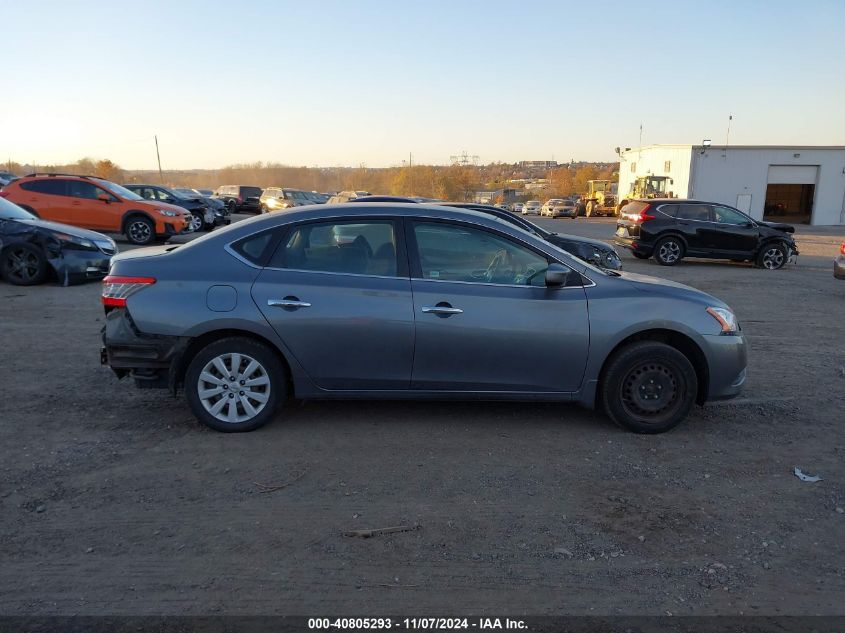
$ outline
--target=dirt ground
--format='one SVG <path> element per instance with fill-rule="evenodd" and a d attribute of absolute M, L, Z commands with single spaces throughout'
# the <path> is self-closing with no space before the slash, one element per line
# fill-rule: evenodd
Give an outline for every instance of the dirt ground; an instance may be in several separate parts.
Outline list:
<path fill-rule="evenodd" d="M 0 284 L 0 372 L 5 396 L 0 411 L 0 614 L 615 614 L 845 614 L 845 282 L 833 280 L 831 261 L 845 230 L 801 230 L 799 263 L 774 273 L 739 264 L 687 261 L 671 269 L 623 255 L 625 268 L 687 283 L 723 298 L 736 310 L 750 343 L 749 381 L 742 400 L 696 409 L 690 419 L 671 433 L 643 437 L 621 431 L 600 415 L 571 406 L 541 404 L 333 402 L 294 403 L 274 423 L 252 434 L 224 435 L 199 427 L 183 401 L 157 391 L 140 391 L 99 365 L 100 286 L 21 288 Z M 614 231 L 610 220 L 541 220 L 559 230 L 607 238 Z M 419 529 L 362 539 L 342 536 L 346 530 L 417 524 Z M 793 476 L 795 466 L 824 480 L 809 484 Z"/>

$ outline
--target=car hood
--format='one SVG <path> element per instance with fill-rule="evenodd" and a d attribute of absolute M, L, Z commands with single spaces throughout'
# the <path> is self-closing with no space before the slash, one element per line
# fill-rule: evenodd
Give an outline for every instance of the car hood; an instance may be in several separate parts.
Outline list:
<path fill-rule="evenodd" d="M 602 241 L 595 239 L 572 235 L 568 234 L 552 233 L 547 240 L 554 244 L 557 241 L 573 243 L 578 243 L 587 246 L 591 246 L 598 249 L 605 250 L 615 250 L 612 246 Z"/>
<path fill-rule="evenodd" d="M 153 209 L 163 209 L 177 212 L 183 215 L 190 215 L 190 212 L 183 207 L 176 205 L 158 201 L 145 200 L 141 201 L 133 201 L 134 204 L 143 205 L 147 208 Z"/>
<path fill-rule="evenodd" d="M 685 298 L 696 301 L 706 306 L 721 307 L 728 307 L 724 302 L 713 296 L 689 286 L 669 280 L 630 272 L 621 272 L 617 279 L 632 283 L 640 291 Z"/>
<path fill-rule="evenodd" d="M 85 239 L 102 241 L 111 239 L 101 233 L 64 224 L 40 219 L 26 220 L 14 220 L 24 224 L 39 227 L 53 232 L 62 233 Z"/>
<path fill-rule="evenodd" d="M 761 221 L 757 221 L 758 225 L 780 231 L 790 233 L 794 233 L 795 229 L 793 225 L 782 223 L 771 222 Z"/>

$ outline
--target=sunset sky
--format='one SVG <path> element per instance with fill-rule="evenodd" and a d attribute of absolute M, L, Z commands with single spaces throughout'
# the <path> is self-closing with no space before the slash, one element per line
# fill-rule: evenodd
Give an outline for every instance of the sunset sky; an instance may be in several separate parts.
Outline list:
<path fill-rule="evenodd" d="M 636 146 L 642 121 L 644 143 L 724 142 L 728 115 L 733 113 L 732 144 L 845 144 L 845 2 L 716 1 L 684 2 L 510 2 L 483 1 L 240 2 L 139 0 L 131 5 L 121 2 L 17 2 L 3 8 L 3 96 L 0 102 L 0 158 L 41 164 L 70 162 L 82 157 L 110 158 L 129 170 L 155 167 L 154 135 L 159 135 L 164 169 L 207 168 L 261 160 L 297 165 L 395 165 L 413 153 L 415 163 L 444 163 L 464 149 L 482 162 L 551 159 L 612 160 L 615 146 Z"/>

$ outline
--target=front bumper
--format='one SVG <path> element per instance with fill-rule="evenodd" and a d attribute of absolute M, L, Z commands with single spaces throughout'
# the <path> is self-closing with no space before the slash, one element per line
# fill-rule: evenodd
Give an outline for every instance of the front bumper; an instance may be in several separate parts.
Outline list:
<path fill-rule="evenodd" d="M 742 392 L 747 376 L 747 347 L 744 335 L 704 335 L 705 344 L 704 352 L 708 362 L 709 374 L 709 380 L 706 401 L 714 401 L 730 399 L 736 397 Z"/>
<path fill-rule="evenodd" d="M 845 280 L 845 255 L 839 255 L 834 261 L 834 276 L 836 279 Z"/>

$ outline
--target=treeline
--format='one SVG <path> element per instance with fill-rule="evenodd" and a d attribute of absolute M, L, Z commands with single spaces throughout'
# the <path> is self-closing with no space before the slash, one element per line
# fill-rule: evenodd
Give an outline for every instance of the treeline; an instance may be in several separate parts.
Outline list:
<path fill-rule="evenodd" d="M 323 192 L 354 190 L 401 196 L 420 196 L 451 200 L 471 200 L 477 191 L 496 191 L 520 186 L 510 181 L 515 179 L 542 178 L 547 180 L 546 189 L 537 192 L 536 198 L 564 197 L 586 191 L 586 181 L 593 179 L 617 179 L 618 164 L 583 164 L 562 166 L 541 172 L 524 172 L 517 165 L 501 163 L 485 165 L 457 165 L 445 166 L 421 165 L 381 168 L 371 168 L 364 165 L 352 168 L 299 167 L 263 162 L 231 165 L 218 170 L 166 171 L 160 176 L 157 171 L 139 171 L 125 170 L 111 160 L 83 158 L 73 164 L 61 165 L 26 165 L 10 162 L 6 168 L 20 175 L 35 172 L 57 172 L 97 176 L 120 183 L 131 182 L 148 182 L 177 187 L 212 188 L 227 184 L 286 187 Z"/>

